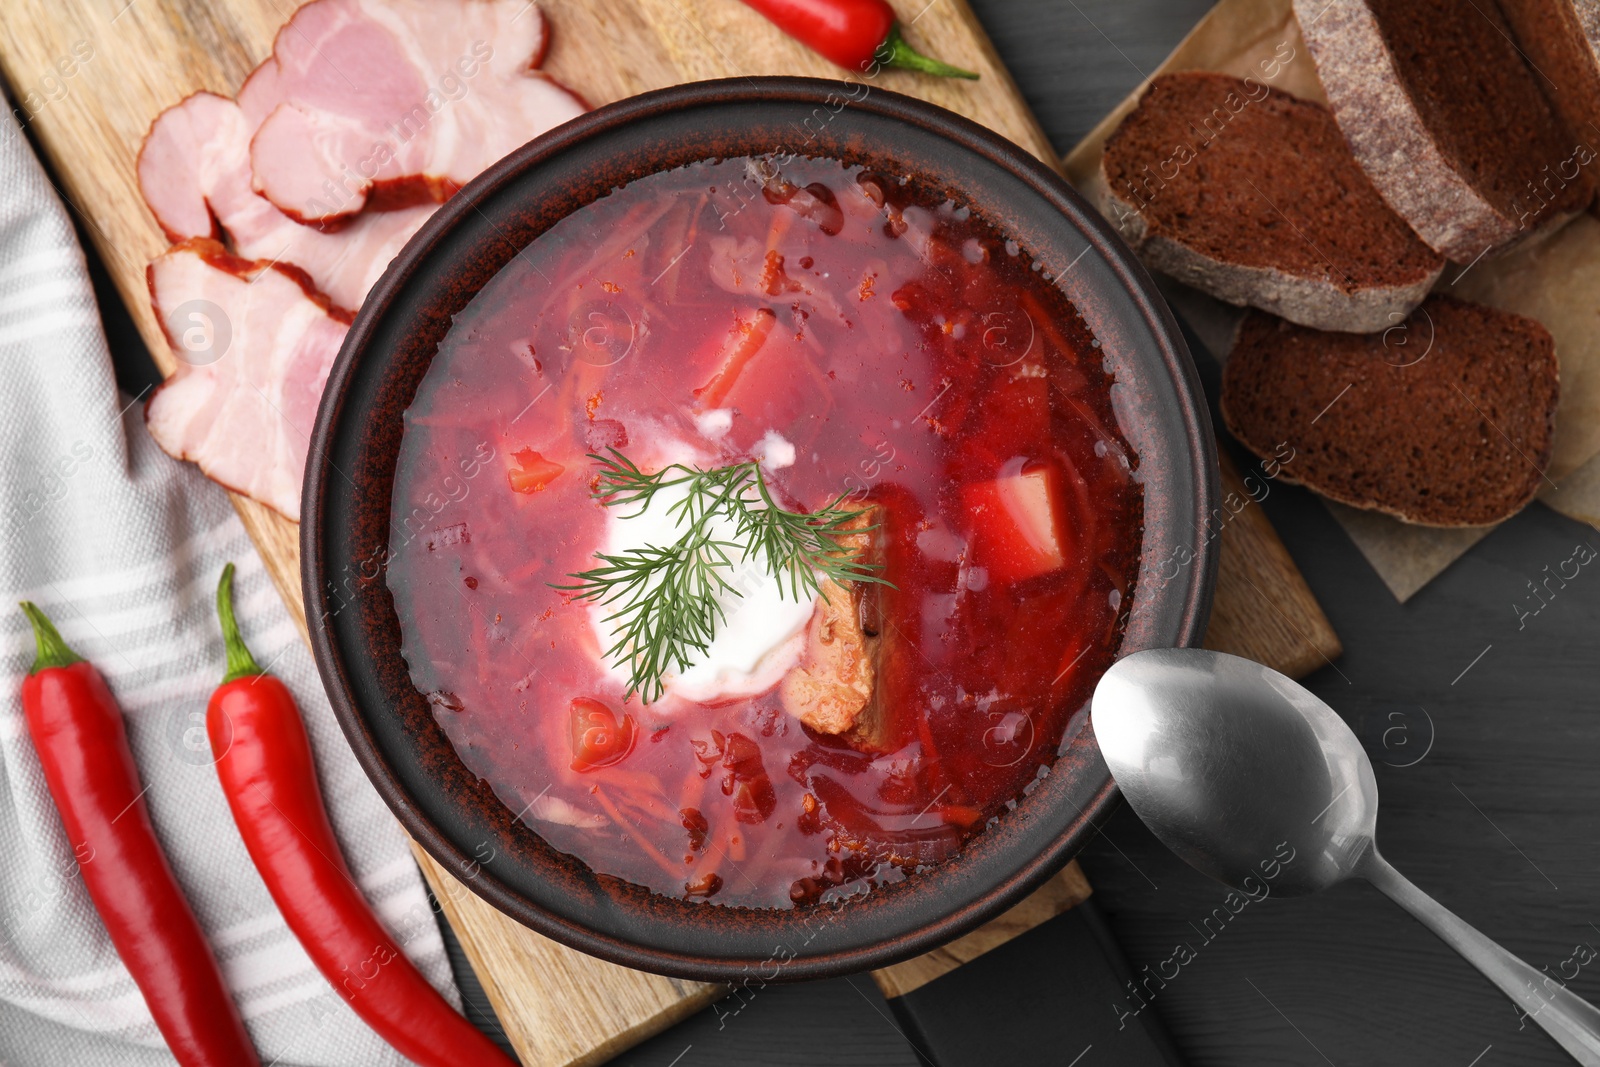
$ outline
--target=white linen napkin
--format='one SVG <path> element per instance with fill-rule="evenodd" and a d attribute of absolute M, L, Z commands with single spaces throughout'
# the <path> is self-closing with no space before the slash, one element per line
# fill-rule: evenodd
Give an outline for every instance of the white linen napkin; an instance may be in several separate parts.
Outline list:
<path fill-rule="evenodd" d="M 355 1067 L 406 1063 L 364 1025 L 315 968 L 281 918 L 237 833 L 210 760 L 203 724 L 208 697 L 224 673 L 224 652 L 214 611 L 214 589 L 225 561 L 238 563 L 237 606 L 245 638 L 261 664 L 288 683 L 304 713 L 332 821 L 356 879 L 408 955 L 453 1003 L 458 1003 L 438 927 L 401 830 L 358 766 L 333 717 L 310 656 L 224 493 L 195 470 L 162 454 L 142 426 L 142 404 L 119 396 L 82 256 L 64 210 L 11 115 L 5 116 L 0 142 L 0 1062 L 11 1067 L 141 1067 L 174 1063 L 84 889 L 29 737 L 19 695 L 35 646 L 17 600 L 38 602 L 73 648 L 100 668 L 121 704 L 155 828 L 218 958 L 264 1064 Z"/>

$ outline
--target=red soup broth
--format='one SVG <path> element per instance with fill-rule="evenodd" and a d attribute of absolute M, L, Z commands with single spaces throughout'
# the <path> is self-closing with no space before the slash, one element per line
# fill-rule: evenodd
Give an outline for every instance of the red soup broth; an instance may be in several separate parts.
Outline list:
<path fill-rule="evenodd" d="M 455 319 L 405 417 L 388 573 L 411 675 L 465 764 L 543 838 L 596 870 L 665 894 L 727 905 L 790 908 L 869 890 L 938 864 L 1017 805 L 1083 723 L 1092 687 L 1117 653 L 1137 571 L 1143 503 L 1135 455 L 1117 427 L 1105 357 L 1076 309 L 1024 249 L 972 209 L 903 177 L 821 159 L 704 161 L 636 180 L 562 220 L 515 257 Z M 750 459 L 772 432 L 793 445 L 794 463 L 764 473 L 787 508 L 812 511 L 839 498 L 880 506 L 883 628 L 894 631 L 875 681 L 895 728 L 881 749 L 813 731 L 786 712 L 775 690 L 703 705 L 670 695 L 646 705 L 604 661 L 589 607 L 556 588 L 594 565 L 609 523 L 589 454 L 615 448 L 649 471 L 688 454 L 707 468 Z M 701 432 L 713 407 L 726 424 Z"/>

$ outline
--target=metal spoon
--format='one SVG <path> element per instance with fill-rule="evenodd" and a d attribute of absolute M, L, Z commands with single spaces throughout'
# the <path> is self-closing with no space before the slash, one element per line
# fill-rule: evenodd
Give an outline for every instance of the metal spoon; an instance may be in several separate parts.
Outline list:
<path fill-rule="evenodd" d="M 1313 893 L 1353 876 L 1367 879 L 1472 964 L 1581 1064 L 1600 1067 L 1600 1010 L 1500 947 L 1417 888 L 1380 856 L 1374 837 L 1378 798 L 1371 762 L 1352 732 L 1331 708 L 1288 677 L 1252 661 L 1199 648 L 1140 651 L 1121 659 L 1100 679 L 1090 713 L 1101 750 L 1126 800 L 1158 839 L 1202 873 L 1241 890 L 1291 896 Z"/>

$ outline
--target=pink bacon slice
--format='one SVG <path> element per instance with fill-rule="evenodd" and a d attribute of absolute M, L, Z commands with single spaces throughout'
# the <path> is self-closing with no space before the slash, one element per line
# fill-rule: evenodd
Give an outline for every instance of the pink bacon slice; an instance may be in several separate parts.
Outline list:
<path fill-rule="evenodd" d="M 178 243 L 149 265 L 147 276 L 153 303 L 179 367 L 154 393 L 146 410 L 147 427 L 161 447 L 176 458 L 195 462 L 208 477 L 299 521 L 302 481 L 312 426 L 322 391 L 349 324 L 349 316 L 329 303 L 297 267 L 232 256 L 214 239 L 196 238 Z"/>
<path fill-rule="evenodd" d="M 143 196 L 169 240 L 177 242 L 196 237 L 228 238 L 239 257 L 296 265 L 339 307 L 355 310 L 388 265 L 437 206 L 430 204 L 397 211 L 365 213 L 335 230 L 322 230 L 297 223 L 251 189 L 250 140 L 255 128 L 246 106 L 210 92 L 198 92 L 163 112 L 153 124 L 138 158 L 138 174 Z M 240 94 L 246 105 L 267 86 L 269 63 L 252 76 Z"/>
<path fill-rule="evenodd" d="M 249 149 L 254 188 L 293 220 L 327 225 L 367 209 L 382 211 L 441 201 L 511 150 L 587 110 L 583 100 L 536 69 L 548 42 L 547 24 L 540 10 L 526 0 L 314 0 L 299 9 L 275 39 L 274 52 L 240 98 L 250 112 L 261 115 Z"/>
<path fill-rule="evenodd" d="M 146 415 L 151 432 L 170 454 L 197 462 L 207 475 L 296 519 L 309 430 L 328 373 L 354 309 L 439 202 L 505 153 L 586 109 L 582 100 L 535 70 L 548 44 L 548 24 L 530 0 L 312 0 L 280 32 L 273 55 L 246 80 L 236 101 L 208 92 L 196 93 L 157 117 L 137 163 L 141 190 L 164 233 L 177 244 L 148 269 L 152 298 L 181 366 L 152 400 Z M 284 203 L 318 191 L 336 206 L 284 212 L 258 191 L 282 180 Z M 348 152 L 388 144 L 382 167 L 348 170 Z"/>

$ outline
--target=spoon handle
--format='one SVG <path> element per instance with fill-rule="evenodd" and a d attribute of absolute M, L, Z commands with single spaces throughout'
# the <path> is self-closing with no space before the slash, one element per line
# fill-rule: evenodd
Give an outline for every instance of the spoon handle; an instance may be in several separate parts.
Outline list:
<path fill-rule="evenodd" d="M 1600 1067 L 1600 1010 L 1566 989 L 1562 983 L 1525 963 L 1455 915 L 1409 881 L 1373 849 L 1362 863 L 1359 873 L 1471 963 L 1584 1067 Z"/>

